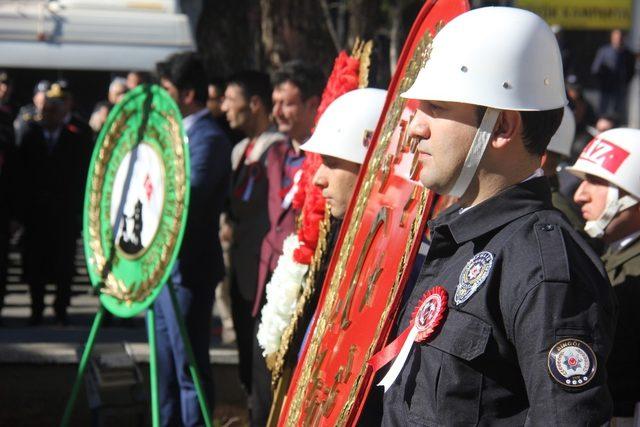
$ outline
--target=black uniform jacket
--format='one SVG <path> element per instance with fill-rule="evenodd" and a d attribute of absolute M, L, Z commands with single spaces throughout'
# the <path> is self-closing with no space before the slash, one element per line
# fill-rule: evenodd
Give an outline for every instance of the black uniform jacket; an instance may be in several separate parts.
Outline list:
<path fill-rule="evenodd" d="M 508 188 L 496 196 L 462 213 L 455 205 L 429 224 L 433 240 L 419 279 L 399 317 L 401 331 L 407 327 L 413 310 L 425 292 L 435 286 L 443 286 L 448 292 L 448 314 L 439 333 L 426 344 L 415 344 L 399 376 L 384 396 L 383 424 L 433 426 L 600 425 L 611 416 L 612 402 L 606 383 L 605 365 L 611 347 L 615 323 L 615 303 L 608 279 L 598 258 L 552 205 L 548 181 L 542 176 Z M 564 387 L 551 377 L 548 366 L 549 353 L 555 343 L 567 338 L 579 339 L 592 349 L 597 360 L 597 370 L 587 384 L 570 389 Z M 454 301 L 463 270 L 474 255 L 484 251 L 493 255 L 491 263 L 486 256 L 481 264 L 490 269 L 486 278 L 461 304 Z"/>

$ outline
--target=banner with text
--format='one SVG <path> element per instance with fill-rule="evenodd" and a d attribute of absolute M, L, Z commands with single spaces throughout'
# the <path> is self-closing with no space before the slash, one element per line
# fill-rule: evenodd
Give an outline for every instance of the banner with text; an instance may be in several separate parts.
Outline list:
<path fill-rule="evenodd" d="M 515 6 L 520 8 L 529 10 L 541 16 L 550 25 L 561 25 L 564 29 L 577 30 L 609 30 L 617 28 L 627 30 L 631 28 L 632 16 L 632 0 L 515 0 Z"/>

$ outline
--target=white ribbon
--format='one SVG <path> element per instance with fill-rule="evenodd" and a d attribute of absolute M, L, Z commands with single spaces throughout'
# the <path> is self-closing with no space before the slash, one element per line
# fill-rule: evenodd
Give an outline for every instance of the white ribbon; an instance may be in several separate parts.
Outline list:
<path fill-rule="evenodd" d="M 414 324 L 411 329 L 398 355 L 394 360 L 394 362 L 385 376 L 378 384 L 378 386 L 384 386 L 384 392 L 386 392 L 394 382 L 404 366 L 407 358 L 414 342 L 419 333 L 418 329 Z"/>
<path fill-rule="evenodd" d="M 295 174 L 293 180 L 293 185 L 285 196 L 281 205 L 282 209 L 288 209 L 292 202 L 294 197 L 297 192 L 299 187 L 298 184 L 301 178 L 302 173 L 302 169 L 299 169 Z"/>

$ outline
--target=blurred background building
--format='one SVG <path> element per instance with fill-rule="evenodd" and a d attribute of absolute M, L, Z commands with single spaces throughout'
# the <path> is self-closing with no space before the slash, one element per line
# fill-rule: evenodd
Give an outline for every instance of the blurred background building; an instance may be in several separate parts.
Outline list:
<path fill-rule="evenodd" d="M 156 62 L 175 52 L 196 48 L 203 56 L 212 77 L 221 77 L 246 68 L 269 70 L 292 58 L 307 59 L 320 64 L 329 72 L 336 52 L 352 45 L 356 37 L 371 38 L 376 42 L 373 81 L 375 86 L 386 87 L 409 29 L 423 2 L 419 0 L 256 0 L 216 1 L 188 0 L 0 0 L 0 68 L 14 69 L 14 102 L 20 104 L 29 101 L 34 83 L 41 79 L 55 80 L 63 77 L 87 89 L 77 94 L 77 105 L 88 114 L 103 88 L 116 75 L 132 70 L 151 71 Z M 640 0 L 471 0 L 472 7 L 499 5 L 526 8 L 540 15 L 556 30 L 565 58 L 565 74 L 574 76 L 586 90 L 587 97 L 596 84 L 590 70 L 597 49 L 608 42 L 610 31 L 616 28 L 628 32 L 627 45 L 634 53 L 640 49 L 640 36 L 638 31 Z M 631 122 L 640 126 L 640 107 L 630 106 Z M 631 91 L 640 86 L 631 84 Z"/>
<path fill-rule="evenodd" d="M 104 91 L 115 74 L 131 71 L 152 71 L 157 62 L 178 51 L 191 50 L 195 48 L 192 29 L 200 15 L 201 0 L 107 0 L 58 0 L 54 1 L 32 0 L 0 0 L 0 68 L 9 69 L 14 80 L 13 101 L 18 104 L 26 103 L 31 98 L 34 82 L 44 79 L 54 81 L 63 78 L 73 83 L 74 87 L 83 89 L 76 92 L 76 102 L 80 110 L 87 116 L 96 100 L 104 97 Z"/>

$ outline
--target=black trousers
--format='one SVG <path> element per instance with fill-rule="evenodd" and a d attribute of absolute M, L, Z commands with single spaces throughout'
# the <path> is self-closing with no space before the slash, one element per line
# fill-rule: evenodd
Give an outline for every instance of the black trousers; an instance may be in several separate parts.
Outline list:
<path fill-rule="evenodd" d="M 232 274 L 230 290 L 231 308 L 239 357 L 239 374 L 241 383 L 246 390 L 247 394 L 251 394 L 252 370 L 252 359 L 255 336 L 255 319 L 252 315 L 253 301 L 247 300 L 239 293 L 239 288 Z"/>
<path fill-rule="evenodd" d="M 249 399 L 250 411 L 250 425 L 253 427 L 264 427 L 267 423 L 273 397 L 271 385 L 271 374 L 266 365 L 266 361 L 262 354 L 262 350 L 259 345 L 257 339 L 257 332 L 260 322 L 260 315 L 256 319 L 253 337 L 252 387 Z"/>
<path fill-rule="evenodd" d="M 57 316 L 66 316 L 66 308 L 70 305 L 71 289 L 71 283 L 75 269 L 75 257 L 77 232 L 73 227 L 58 223 L 39 223 L 33 222 L 25 226 L 23 259 L 25 279 L 30 288 L 32 312 L 33 316 L 41 316 L 44 309 L 45 283 L 54 283 L 56 287 L 56 296 L 54 304 L 54 309 Z"/>

